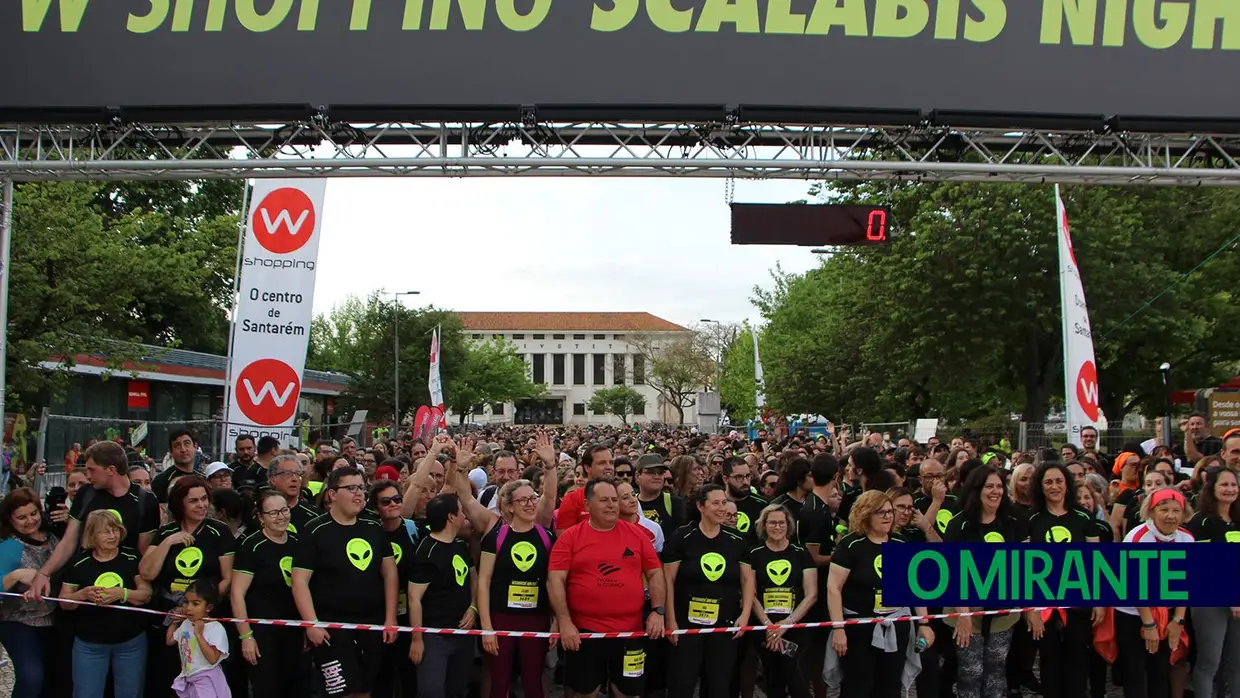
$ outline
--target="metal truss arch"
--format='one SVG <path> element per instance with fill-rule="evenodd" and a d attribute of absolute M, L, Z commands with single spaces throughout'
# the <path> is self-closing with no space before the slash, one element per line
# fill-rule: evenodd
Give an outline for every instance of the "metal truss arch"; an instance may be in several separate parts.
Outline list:
<path fill-rule="evenodd" d="M 21 181 L 264 178 L 275 177 L 449 177 L 574 176 L 597 177 L 711 177 L 761 179 L 935 181 L 1186 186 L 1240 186 L 1240 138 L 1237 134 L 1112 132 L 1073 130 L 953 127 L 927 124 L 912 126 L 864 126 L 841 124 L 540 122 L 534 119 L 500 123 L 402 122 L 347 123 L 316 119 L 290 124 L 215 122 L 173 124 L 43 125 L 0 125 L 0 177 Z"/>

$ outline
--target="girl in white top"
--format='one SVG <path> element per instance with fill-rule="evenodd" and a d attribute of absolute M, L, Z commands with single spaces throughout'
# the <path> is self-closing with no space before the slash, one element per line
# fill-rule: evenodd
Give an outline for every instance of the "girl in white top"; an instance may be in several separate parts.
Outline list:
<path fill-rule="evenodd" d="M 1123 680 L 1123 691 L 1125 698 L 1168 698 L 1171 686 L 1171 654 L 1180 642 L 1187 608 L 1172 608 L 1163 639 L 1153 608 L 1117 607 L 1114 620 L 1116 642 L 1118 647 L 1118 662 Z M 1143 523 L 1133 528 L 1124 538 L 1125 543 L 1173 544 L 1194 542 L 1193 536 L 1180 526 L 1188 518 L 1186 501 L 1178 489 L 1165 487 L 1153 491 L 1145 497 L 1142 506 Z"/>

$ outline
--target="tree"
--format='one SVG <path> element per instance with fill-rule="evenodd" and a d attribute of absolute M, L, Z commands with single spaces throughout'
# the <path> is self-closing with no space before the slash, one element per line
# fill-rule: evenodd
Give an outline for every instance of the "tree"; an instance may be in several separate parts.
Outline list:
<path fill-rule="evenodd" d="M 314 369 L 342 372 L 350 375 L 350 385 L 340 399 L 341 410 L 365 409 L 380 415 L 393 415 L 395 399 L 395 335 L 399 327 L 400 399 L 402 416 L 406 416 L 420 405 L 429 403 L 428 388 L 430 333 L 437 326 L 442 328 L 440 343 L 440 371 L 444 386 L 445 399 L 452 395 L 462 377 L 468 351 L 458 316 L 451 312 L 431 307 L 410 309 L 375 291 L 364 300 L 352 296 L 325 315 L 318 316 L 312 321 L 307 366 Z"/>
<path fill-rule="evenodd" d="M 1063 400 L 1062 346 L 1054 194 L 1050 187 L 998 184 L 883 184 L 838 185 L 818 193 L 826 200 L 890 205 L 894 222 L 891 249 L 838 249 L 805 276 L 786 275 L 777 269 L 768 289 L 756 289 L 755 303 L 768 323 L 762 335 L 768 400 L 783 411 L 817 413 L 858 419 L 897 419 L 933 416 L 957 420 L 1020 411 L 1028 421 L 1042 421 L 1053 401 Z M 1232 298 L 1231 282 L 1240 266 L 1234 255 L 1221 255 L 1184 277 L 1232 236 L 1240 224 L 1240 196 L 1230 191 L 1148 188 L 1065 187 L 1064 192 L 1091 317 L 1103 411 L 1117 421 L 1132 409 L 1160 412 L 1161 388 L 1157 365 L 1164 360 L 1174 363 L 1179 387 L 1207 387 L 1216 384 L 1240 356 L 1240 307 Z"/>
<path fill-rule="evenodd" d="M 721 378 L 719 387 L 721 403 L 728 412 L 734 424 L 737 420 L 745 421 L 757 415 L 756 399 L 756 381 L 753 336 L 753 329 L 746 323 L 726 348 L 723 357 Z"/>
<path fill-rule="evenodd" d="M 227 318 L 236 254 L 236 212 L 229 196 L 217 196 L 209 211 L 191 215 L 171 211 L 171 202 L 152 193 L 144 204 L 111 209 L 103 204 L 127 201 L 123 187 L 81 182 L 20 183 L 15 192 L 10 290 L 7 365 L 10 393 L 16 404 L 36 405 L 64 386 L 66 371 L 48 372 L 38 365 L 52 357 L 65 357 L 70 364 L 75 354 L 104 355 L 114 369 L 141 352 L 118 342 L 136 342 L 223 353 L 227 344 Z M 203 204 L 209 195 L 191 190 L 187 206 Z"/>
<path fill-rule="evenodd" d="M 518 400 L 541 397 L 545 391 L 543 386 L 533 383 L 528 374 L 528 368 L 522 355 L 517 353 L 515 346 L 501 339 L 494 339 L 481 342 L 467 343 L 465 361 L 458 377 L 446 391 L 445 399 L 450 409 L 458 415 L 463 425 L 475 405 L 514 402 Z"/>
<path fill-rule="evenodd" d="M 646 383 L 660 394 L 664 401 L 675 409 L 678 415 L 678 424 L 684 424 L 684 408 L 695 405 L 697 392 L 709 381 L 714 369 L 714 364 L 704 344 L 694 332 L 685 332 L 672 334 L 656 335 L 651 334 L 635 336 L 630 342 L 637 355 L 642 356 L 646 367 L 644 376 Z"/>
<path fill-rule="evenodd" d="M 596 414 L 609 414 L 619 417 L 624 425 L 628 426 L 627 417 L 645 409 L 646 399 L 639 391 L 627 386 L 619 385 L 614 387 L 596 390 L 588 404 L 589 409 Z"/>

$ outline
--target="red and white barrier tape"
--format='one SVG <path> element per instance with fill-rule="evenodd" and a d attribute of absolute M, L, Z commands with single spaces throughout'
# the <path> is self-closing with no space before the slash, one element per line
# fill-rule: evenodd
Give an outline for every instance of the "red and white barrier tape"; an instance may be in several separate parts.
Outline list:
<path fill-rule="evenodd" d="M 559 638 L 559 633 L 538 632 L 467 630 L 443 628 L 419 628 L 403 626 L 389 626 L 368 624 L 240 618 L 213 618 L 221 622 L 243 622 L 253 625 L 341 630 L 414 632 L 439 635 L 492 636 L 519 638 Z M 964 617 L 999 616 L 1036 611 L 1048 610 L 1043 607 L 976 611 L 965 613 L 953 613 L 871 618 L 858 618 L 837 622 L 812 622 L 783 625 L 730 627 L 691 629 L 679 629 L 669 634 L 688 635 L 763 631 L 770 628 L 801 629 L 830 627 L 834 628 L 890 622 L 906 622 L 949 619 Z M 646 637 L 646 632 L 615 632 L 611 633 L 581 633 L 581 639 L 609 639 Z M 122 605 L 107 605 L 118 610 L 165 616 L 174 614 L 144 608 Z M 62 602 L 86 605 L 103 605 L 90 602 L 75 601 L 47 596 L 42 600 L 50 602 Z M 20 597 L 23 595 L 9 592 L 0 592 L 0 597 Z"/>

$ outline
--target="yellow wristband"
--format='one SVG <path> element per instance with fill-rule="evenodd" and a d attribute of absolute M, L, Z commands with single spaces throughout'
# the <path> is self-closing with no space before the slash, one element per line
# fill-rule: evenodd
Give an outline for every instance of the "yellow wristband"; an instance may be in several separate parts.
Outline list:
<path fill-rule="evenodd" d="M 124 587 L 123 592 L 123 603 L 127 603 L 128 601 L 128 589 Z"/>

